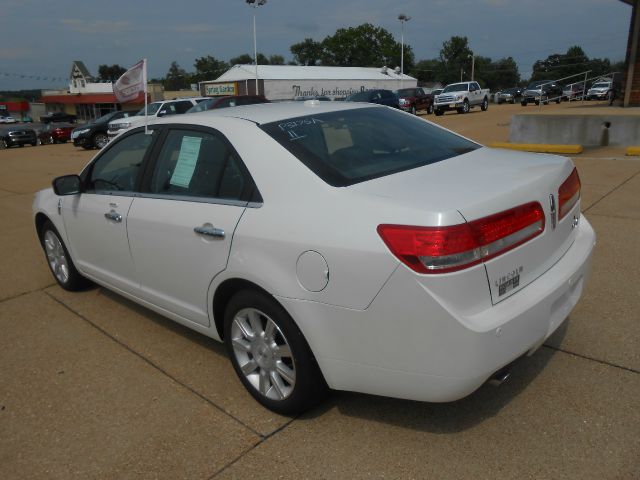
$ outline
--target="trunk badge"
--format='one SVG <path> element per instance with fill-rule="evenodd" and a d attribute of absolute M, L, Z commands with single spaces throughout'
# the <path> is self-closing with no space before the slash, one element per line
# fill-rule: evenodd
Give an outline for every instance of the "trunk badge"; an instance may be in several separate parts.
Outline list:
<path fill-rule="evenodd" d="M 557 220 L 556 213 L 556 205 L 555 198 L 553 194 L 549 194 L 550 207 L 551 221 L 552 225 L 552 229 L 555 229 Z"/>

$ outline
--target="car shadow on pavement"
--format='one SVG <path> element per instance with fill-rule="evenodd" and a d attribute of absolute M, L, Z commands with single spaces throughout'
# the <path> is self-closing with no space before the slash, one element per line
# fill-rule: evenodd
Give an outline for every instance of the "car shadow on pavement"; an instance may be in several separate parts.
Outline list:
<path fill-rule="evenodd" d="M 98 287 L 101 295 L 118 304 L 131 310 L 144 319 L 152 322 L 157 325 L 170 331 L 209 350 L 218 356 L 228 358 L 224 344 L 182 325 L 132 301 L 125 298 L 120 295 L 102 287 Z"/>
<path fill-rule="evenodd" d="M 380 422 L 409 429 L 433 433 L 454 433 L 469 429 L 496 415 L 531 384 L 558 352 L 552 348 L 543 345 L 530 357 L 522 357 L 515 362 L 512 369 L 511 377 L 501 385 L 497 387 L 486 384 L 470 395 L 458 401 L 447 403 L 432 403 L 404 400 L 347 392 L 336 392 L 325 402 L 299 419 L 303 420 L 321 416 L 335 407 L 341 414 L 376 422 Z M 570 319 L 566 320 L 550 338 L 562 339 L 566 333 Z"/>

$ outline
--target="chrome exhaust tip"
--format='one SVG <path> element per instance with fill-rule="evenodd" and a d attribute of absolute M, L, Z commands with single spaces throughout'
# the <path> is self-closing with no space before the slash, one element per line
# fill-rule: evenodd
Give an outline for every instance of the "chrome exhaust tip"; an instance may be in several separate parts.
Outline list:
<path fill-rule="evenodd" d="M 493 386 L 499 386 L 505 382 L 509 378 L 511 374 L 511 365 L 508 365 L 499 370 L 492 375 L 488 381 L 489 384 Z"/>

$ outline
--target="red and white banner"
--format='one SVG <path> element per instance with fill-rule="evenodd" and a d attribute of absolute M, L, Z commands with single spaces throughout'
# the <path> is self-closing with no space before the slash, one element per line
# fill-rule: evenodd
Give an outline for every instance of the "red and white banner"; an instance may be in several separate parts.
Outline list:
<path fill-rule="evenodd" d="M 130 102 L 137 99 L 140 92 L 146 92 L 146 59 L 143 59 L 128 70 L 113 84 L 113 92 L 120 103 Z"/>

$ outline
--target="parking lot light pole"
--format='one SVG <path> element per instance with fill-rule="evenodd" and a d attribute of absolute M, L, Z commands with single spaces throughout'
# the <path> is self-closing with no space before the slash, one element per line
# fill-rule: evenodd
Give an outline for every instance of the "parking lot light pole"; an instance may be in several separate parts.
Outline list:
<path fill-rule="evenodd" d="M 257 51 L 256 26 L 256 8 L 265 4 L 267 0 L 246 0 L 246 3 L 250 5 L 253 9 L 253 29 L 254 51 L 255 77 L 256 92 L 255 93 L 257 96 L 259 93 L 258 74 Z"/>
<path fill-rule="evenodd" d="M 403 84 L 404 64 L 404 24 L 412 18 L 404 14 L 400 14 L 398 17 L 401 23 L 401 61 L 400 76 L 401 74 L 400 81 L 400 87 L 402 88 Z"/>

